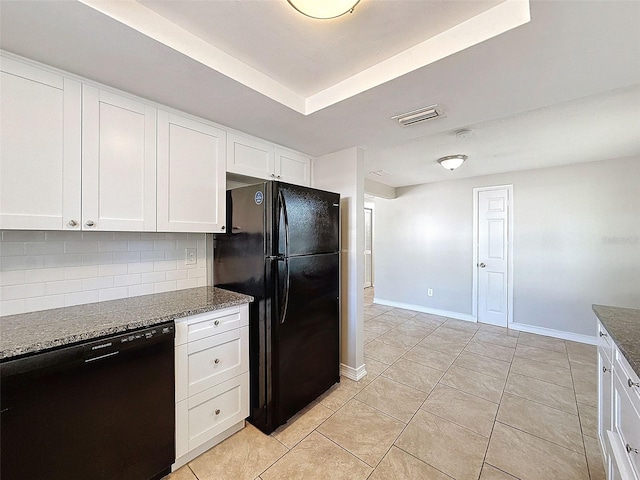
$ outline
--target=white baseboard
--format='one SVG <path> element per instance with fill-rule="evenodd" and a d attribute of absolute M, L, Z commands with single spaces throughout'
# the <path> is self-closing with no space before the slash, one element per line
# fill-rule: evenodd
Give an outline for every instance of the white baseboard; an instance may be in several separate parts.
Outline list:
<path fill-rule="evenodd" d="M 517 323 L 509 323 L 508 328 L 515 330 L 542 335 L 580 343 L 593 345 L 597 345 L 596 337 L 537 326 Z M 373 303 L 383 305 L 412 310 L 455 319 L 477 323 L 477 318 L 469 314 L 440 310 L 417 305 L 387 300 L 374 297 Z"/>
<path fill-rule="evenodd" d="M 409 304 L 387 300 L 374 297 L 373 303 L 383 305 L 416 311 L 460 320 L 476 323 L 477 319 L 471 315 L 457 312 L 447 311 L 430 308 L 419 305 Z"/>
<path fill-rule="evenodd" d="M 366 368 L 364 364 L 357 368 L 357 369 L 344 364 L 340 364 L 340 375 L 348 378 L 355 381 L 358 381 L 367 375 Z"/>
<path fill-rule="evenodd" d="M 586 344 L 595 345 L 597 344 L 596 337 L 587 335 L 579 334 L 543 327 L 517 323 L 509 323 L 508 328 L 515 330 L 547 336 Z"/>

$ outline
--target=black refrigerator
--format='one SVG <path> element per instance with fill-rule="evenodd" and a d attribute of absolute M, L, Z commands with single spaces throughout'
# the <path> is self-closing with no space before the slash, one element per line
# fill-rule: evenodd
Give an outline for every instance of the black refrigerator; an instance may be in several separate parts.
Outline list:
<path fill-rule="evenodd" d="M 254 296 L 255 300 L 250 306 L 250 422 L 268 435 L 339 380 L 339 346 L 340 194 L 273 181 L 227 190 L 227 233 L 214 236 L 213 283 L 218 287 Z"/>

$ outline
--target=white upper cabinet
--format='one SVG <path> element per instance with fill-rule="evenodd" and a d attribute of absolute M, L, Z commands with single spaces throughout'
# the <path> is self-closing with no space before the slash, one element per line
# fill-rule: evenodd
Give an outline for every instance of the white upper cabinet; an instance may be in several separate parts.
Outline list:
<path fill-rule="evenodd" d="M 227 172 L 247 176 L 270 180 L 279 180 L 289 183 L 310 186 L 311 158 L 300 154 L 251 137 L 247 137 L 234 133 L 229 133 L 227 140 Z"/>
<path fill-rule="evenodd" d="M 226 132 L 203 123 L 163 111 L 158 111 L 158 182 L 157 227 L 158 231 L 179 232 L 223 232 L 225 228 L 225 184 Z"/>
<path fill-rule="evenodd" d="M 33 67 L 3 56 L 0 65 L 0 130 L 2 134 L 0 145 L 0 229 L 80 229 L 81 115 L 81 84 L 52 72 Z"/>
<path fill-rule="evenodd" d="M 82 228 L 86 230 L 129 231 L 156 231 L 156 109 L 149 105 L 84 84 L 83 90 L 82 183 Z"/>
<path fill-rule="evenodd" d="M 311 158 L 295 152 L 279 148 L 276 148 L 276 170 L 275 172 L 276 178 L 285 182 L 306 186 L 310 186 L 311 182 L 310 174 L 311 170 Z"/>
<path fill-rule="evenodd" d="M 227 171 L 232 173 L 261 178 L 275 178 L 275 147 L 271 144 L 252 138 L 243 136 L 233 133 L 229 133 L 227 139 Z"/>
<path fill-rule="evenodd" d="M 259 139 L 224 130 L 205 120 L 167 111 L 149 102 L 13 55 L 0 50 L 0 128 L 2 135 L 0 146 L 0 229 L 196 232 L 221 232 L 225 231 L 226 173 L 231 173 L 266 180 L 274 179 L 301 185 L 310 185 L 311 158 Z"/>

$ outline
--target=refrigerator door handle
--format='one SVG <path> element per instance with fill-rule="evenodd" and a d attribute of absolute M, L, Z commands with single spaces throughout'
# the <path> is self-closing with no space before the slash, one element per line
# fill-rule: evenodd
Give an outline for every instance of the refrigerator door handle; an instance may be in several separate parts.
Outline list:
<path fill-rule="evenodd" d="M 285 261 L 285 282 L 283 295 L 284 299 L 281 303 L 280 323 L 285 323 L 286 315 L 288 305 L 290 284 L 289 258 L 289 227 L 286 203 L 281 189 L 278 193 L 278 202 L 283 215 L 285 234 L 285 248 L 284 257 L 279 256 L 278 261 Z"/>
<path fill-rule="evenodd" d="M 286 315 L 288 306 L 290 285 L 289 265 L 289 261 L 288 257 L 285 257 L 277 260 L 284 261 L 285 265 L 285 282 L 284 286 L 283 299 L 280 304 L 281 305 L 280 320 L 281 324 L 285 323 Z"/>

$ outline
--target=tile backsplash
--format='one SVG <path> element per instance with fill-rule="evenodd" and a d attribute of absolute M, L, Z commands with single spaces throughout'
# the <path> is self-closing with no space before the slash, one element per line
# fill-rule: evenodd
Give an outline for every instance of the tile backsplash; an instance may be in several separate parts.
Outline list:
<path fill-rule="evenodd" d="M 170 233 L 102 232 L 32 231 L 2 230 L 0 244 L 0 316 L 169 291 L 206 285 L 206 234 Z M 187 247 L 196 249 L 196 264 L 185 265 Z"/>

